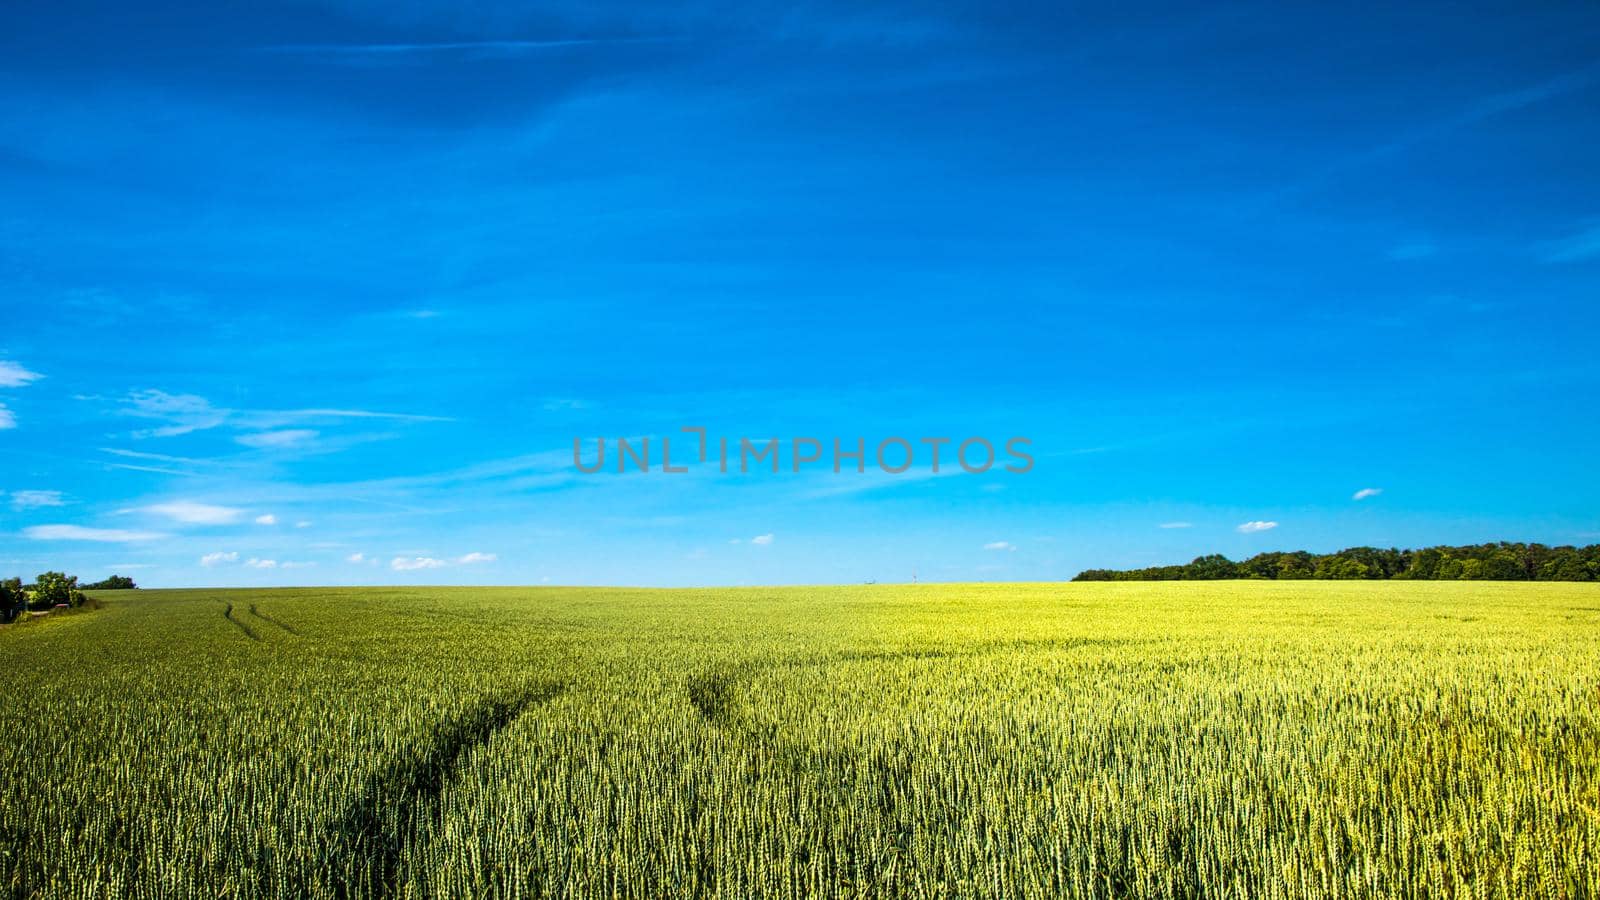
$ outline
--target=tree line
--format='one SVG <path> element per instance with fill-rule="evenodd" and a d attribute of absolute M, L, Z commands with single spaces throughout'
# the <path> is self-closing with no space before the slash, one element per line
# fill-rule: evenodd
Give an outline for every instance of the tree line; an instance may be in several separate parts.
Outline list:
<path fill-rule="evenodd" d="M 73 608 L 83 605 L 86 599 L 85 590 L 112 590 L 133 589 L 137 587 L 133 579 L 125 576 L 114 575 L 102 581 L 79 586 L 77 577 L 60 572 L 51 571 L 39 574 L 32 584 L 24 584 L 20 578 L 0 579 L 0 623 L 8 623 L 29 610 L 46 610 L 61 606 Z"/>
<path fill-rule="evenodd" d="M 1536 543 L 1501 542 L 1466 546 L 1437 546 L 1414 550 L 1355 547 L 1328 554 L 1315 554 L 1305 551 L 1263 553 L 1237 563 L 1220 554 L 1203 555 L 1186 564 L 1125 570 L 1091 569 L 1079 573 L 1073 581 L 1142 581 L 1244 579 L 1292 580 L 1313 579 L 1367 579 L 1538 581 L 1600 581 L 1600 545 L 1552 547 Z"/>

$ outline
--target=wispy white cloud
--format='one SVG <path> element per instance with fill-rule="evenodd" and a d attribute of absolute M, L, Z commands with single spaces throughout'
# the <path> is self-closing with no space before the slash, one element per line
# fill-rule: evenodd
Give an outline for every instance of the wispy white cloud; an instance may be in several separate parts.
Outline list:
<path fill-rule="evenodd" d="M 14 388 L 26 386 L 37 380 L 45 377 L 29 370 L 17 363 L 5 360 L 0 360 L 0 387 Z"/>
<path fill-rule="evenodd" d="M 320 434 L 314 429 L 285 429 L 274 431 L 260 432 L 241 435 L 235 438 L 236 443 L 255 448 L 262 449 L 291 447 L 304 444 L 314 440 Z"/>
<path fill-rule="evenodd" d="M 177 522 L 185 524 L 216 525 L 234 523 L 245 511 L 236 508 L 188 501 L 169 502 L 119 510 L 120 513 L 141 513 L 165 517 Z"/>
<path fill-rule="evenodd" d="M 1359 501 L 1380 495 L 1384 491 L 1380 488 L 1364 488 L 1355 492 L 1352 496 L 1352 500 Z"/>
<path fill-rule="evenodd" d="M 196 473 L 156 466 L 111 463 L 107 464 L 107 468 L 112 469 L 170 475 L 182 477 L 195 477 Z"/>
<path fill-rule="evenodd" d="M 443 560 L 429 557 L 408 557 L 398 556 L 390 561 L 390 568 L 396 571 L 409 571 L 442 568 L 448 564 Z"/>
<path fill-rule="evenodd" d="M 372 564 L 377 562 L 377 560 L 369 557 L 361 552 L 356 552 L 351 554 L 346 557 L 346 562 L 354 564 Z"/>
<path fill-rule="evenodd" d="M 303 529 L 312 527 L 313 523 L 308 520 L 301 520 L 294 523 L 294 527 L 298 529 Z"/>
<path fill-rule="evenodd" d="M 199 470 L 212 469 L 221 464 L 222 460 L 207 460 L 130 450 L 119 448 L 101 447 L 99 451 L 120 458 L 138 461 L 134 463 L 106 463 L 108 468 L 132 471 L 151 472 L 186 477 L 198 477 L 203 474 L 210 474 Z"/>
<path fill-rule="evenodd" d="M 364 410 L 332 408 L 309 408 L 285 410 L 252 410 L 236 411 L 243 423 L 261 423 L 259 427 L 268 428 L 298 423 L 304 421 L 353 419 L 367 419 L 412 422 L 449 422 L 454 420 L 450 417 Z"/>
<path fill-rule="evenodd" d="M 277 524 L 278 520 L 276 516 L 271 514 L 265 514 L 255 517 L 254 521 L 256 524 L 269 526 Z"/>
<path fill-rule="evenodd" d="M 1600 257 L 1600 222 L 1595 222 L 1584 229 L 1566 238 L 1544 245 L 1539 259 L 1547 263 L 1569 263 Z"/>
<path fill-rule="evenodd" d="M 210 568 L 229 563 L 233 563 L 239 561 L 239 554 L 236 552 L 225 552 L 219 551 L 206 554 L 200 558 L 199 563 L 202 567 Z"/>
<path fill-rule="evenodd" d="M 1430 241 L 1424 240 L 1417 240 L 1398 244 L 1390 249 L 1388 255 L 1390 259 L 1402 262 L 1426 259 L 1435 256 L 1439 249 Z"/>
<path fill-rule="evenodd" d="M 0 387 L 23 387 L 43 377 L 37 373 L 33 372 L 14 362 L 4 360 L 0 360 Z M 15 415 L 4 403 L 0 403 L 0 430 L 13 429 L 17 427 L 17 420 Z"/>
<path fill-rule="evenodd" d="M 24 529 L 24 535 L 33 540 L 55 540 L 118 543 L 137 542 L 157 540 L 167 537 L 165 533 L 149 531 L 94 528 L 62 524 L 34 526 Z"/>
<path fill-rule="evenodd" d="M 207 461 L 190 458 L 117 448 L 109 448 L 101 447 L 100 451 L 109 454 L 125 458 L 180 464 L 201 464 Z"/>
<path fill-rule="evenodd" d="M 670 37 L 643 37 L 549 39 L 545 40 L 496 40 L 390 43 L 284 44 L 262 47 L 263 52 L 319 58 L 335 62 L 344 61 L 402 60 L 445 54 L 479 56 L 497 58 L 600 45 L 656 43 L 677 40 Z"/>
<path fill-rule="evenodd" d="M 750 543 L 754 545 L 763 546 L 771 545 L 774 541 L 775 537 L 771 532 L 766 534 L 758 535 L 750 539 Z"/>
<path fill-rule="evenodd" d="M 273 559 L 266 559 L 253 557 L 244 562 L 247 567 L 259 569 L 273 569 L 278 567 L 278 562 Z"/>
<path fill-rule="evenodd" d="M 23 490 L 10 492 L 11 503 L 14 508 L 20 510 L 48 507 L 57 507 L 65 505 L 65 501 L 61 492 L 50 490 Z"/>
<path fill-rule="evenodd" d="M 983 549 L 987 551 L 1014 551 L 1018 548 L 1008 541 L 994 541 L 983 545 Z"/>
<path fill-rule="evenodd" d="M 1340 159 L 1300 183 L 1291 185 L 1276 194 L 1279 199 L 1289 198 L 1319 189 L 1352 171 L 1364 168 L 1432 141 L 1436 141 L 1499 116 L 1531 107 L 1591 87 L 1600 77 L 1600 64 L 1591 63 L 1545 81 L 1517 89 L 1485 95 L 1452 114 L 1424 121 L 1384 142 Z"/>
<path fill-rule="evenodd" d="M 171 437 L 224 426 L 253 433 L 242 435 L 236 440 L 249 446 L 281 446 L 297 444 L 317 435 L 314 431 L 296 426 L 352 420 L 378 420 L 408 422 L 450 422 L 448 417 L 340 408 L 308 408 L 283 410 L 235 409 L 217 407 L 204 397 L 191 394 L 171 394 L 160 390 L 148 389 L 132 392 L 123 399 L 118 409 L 122 415 L 165 423 L 155 427 L 134 432 L 133 437 Z"/>
<path fill-rule="evenodd" d="M 459 564 L 470 564 L 494 562 L 498 560 L 498 555 L 493 553 L 476 552 L 472 552 L 459 557 L 455 561 Z"/>
<path fill-rule="evenodd" d="M 1174 521 L 1170 522 L 1161 523 L 1158 527 L 1162 529 L 1185 529 L 1193 527 L 1192 523 L 1185 521 Z"/>
<path fill-rule="evenodd" d="M 583 410 L 589 408 L 589 404 L 582 400 L 574 398 L 548 398 L 542 405 L 544 410 L 556 412 Z"/>
<path fill-rule="evenodd" d="M 858 493 L 927 482 L 933 479 L 956 477 L 968 473 L 958 465 L 947 463 L 943 460 L 939 471 L 935 472 L 928 468 L 917 468 L 901 473 L 888 473 L 870 463 L 865 472 L 857 472 L 847 466 L 839 474 L 822 470 L 815 472 L 808 482 L 810 486 L 802 490 L 803 499 L 817 499 L 853 495 Z"/>
<path fill-rule="evenodd" d="M 1237 527 L 1237 531 L 1241 533 L 1255 533 L 1262 532 L 1277 528 L 1279 524 L 1275 521 L 1262 521 L 1258 520 L 1243 523 Z"/>
<path fill-rule="evenodd" d="M 281 564 L 280 568 L 287 570 L 309 568 L 314 567 L 318 564 L 313 561 L 286 561 Z"/>
<path fill-rule="evenodd" d="M 161 421 L 167 424 L 135 432 L 134 437 L 172 437 L 217 427 L 227 421 L 228 411 L 215 408 L 204 398 L 197 395 L 185 394 L 174 395 L 158 390 L 143 390 L 130 393 L 124 401 L 120 411 L 127 416 Z"/>

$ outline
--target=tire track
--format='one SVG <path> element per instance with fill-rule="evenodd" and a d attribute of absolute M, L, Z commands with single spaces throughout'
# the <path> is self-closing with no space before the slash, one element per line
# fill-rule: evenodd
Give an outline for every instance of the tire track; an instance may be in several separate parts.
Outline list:
<path fill-rule="evenodd" d="M 301 634 L 297 629 L 289 625 L 263 613 L 259 612 L 255 604 L 250 604 L 248 608 L 248 613 L 254 617 L 277 627 L 288 633 L 299 637 Z"/>
<path fill-rule="evenodd" d="M 492 698 L 471 707 L 456 718 L 437 724 L 429 740 L 379 767 L 333 825 L 329 853 L 319 870 L 317 890 L 306 892 L 338 897 L 389 897 L 398 892 L 406 848 L 438 814 L 438 801 L 453 771 L 472 750 L 483 745 L 533 707 L 552 701 L 566 691 L 566 684 L 554 681 L 509 697 Z"/>
<path fill-rule="evenodd" d="M 253 630 L 244 623 L 233 616 L 233 604 L 227 602 L 222 616 L 238 628 L 245 636 L 251 640 L 259 642 L 261 639 Z"/>

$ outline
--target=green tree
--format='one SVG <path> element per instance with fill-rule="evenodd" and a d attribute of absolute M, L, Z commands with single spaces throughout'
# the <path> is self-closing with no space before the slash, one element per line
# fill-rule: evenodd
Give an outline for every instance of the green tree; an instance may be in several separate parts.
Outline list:
<path fill-rule="evenodd" d="M 1527 576 L 1521 561 L 1513 551 L 1503 549 L 1491 553 L 1481 561 L 1481 573 L 1478 577 L 1487 580 L 1526 580 Z"/>
<path fill-rule="evenodd" d="M 20 578 L 0 579 L 0 622 L 10 622 L 26 604 L 27 594 L 23 591 Z"/>
<path fill-rule="evenodd" d="M 1571 581 L 1593 581 L 1596 575 L 1590 569 L 1580 553 L 1570 547 L 1558 548 L 1541 567 L 1539 575 L 1540 580 Z"/>
<path fill-rule="evenodd" d="M 1354 547 L 1328 554 L 1315 555 L 1304 551 L 1262 553 L 1236 564 L 1217 554 L 1198 557 L 1188 564 L 1128 570 L 1086 570 L 1077 580 L 1142 581 L 1235 578 L 1274 579 L 1435 579 L 1600 581 L 1600 545 L 1550 547 L 1535 543 L 1501 542 L 1466 546 L 1437 546 L 1414 551 L 1392 548 Z"/>
<path fill-rule="evenodd" d="M 62 604 L 73 606 L 80 605 L 84 597 L 78 589 L 77 578 L 60 572 L 50 571 L 41 574 L 36 578 L 33 605 L 40 608 L 47 608 Z"/>
<path fill-rule="evenodd" d="M 1229 579 L 1238 577 L 1239 573 L 1234 563 L 1221 554 L 1211 554 L 1194 559 L 1189 566 L 1190 572 L 1187 577 L 1202 580 L 1210 580 Z"/>
<path fill-rule="evenodd" d="M 1439 577 L 1439 569 L 1446 556 L 1437 548 L 1426 548 L 1415 553 L 1404 577 L 1418 579 L 1434 579 Z"/>
<path fill-rule="evenodd" d="M 127 590 L 136 589 L 137 585 L 131 577 L 118 575 L 113 575 L 104 580 L 82 586 L 82 590 Z"/>
<path fill-rule="evenodd" d="M 1308 579 L 1314 576 L 1315 566 L 1314 557 L 1306 551 L 1297 551 L 1280 555 L 1278 562 L 1278 579 Z"/>
<path fill-rule="evenodd" d="M 1345 580 L 1364 579 L 1368 577 L 1372 569 L 1366 564 L 1356 559 L 1335 555 L 1321 559 L 1315 572 L 1315 578 Z"/>

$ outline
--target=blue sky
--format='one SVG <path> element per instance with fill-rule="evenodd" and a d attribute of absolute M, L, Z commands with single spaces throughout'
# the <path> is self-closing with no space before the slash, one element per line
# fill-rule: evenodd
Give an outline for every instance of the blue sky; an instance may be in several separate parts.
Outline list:
<path fill-rule="evenodd" d="M 1596 336 L 1600 322 L 1600 12 L 1592 4 L 1406 5 L 1396 10 L 1254 4 L 1080 9 L 972 4 L 485 3 L 19 3 L 0 12 L 0 575 L 125 573 L 150 586 L 411 583 L 704 584 L 1067 579 L 1084 567 L 1178 563 L 1201 553 L 1518 540 L 1600 541 Z M 573 438 L 665 436 L 695 424 L 734 438 L 1029 437 L 1036 466 L 1026 474 L 795 472 L 583 475 L 572 468 Z"/>

